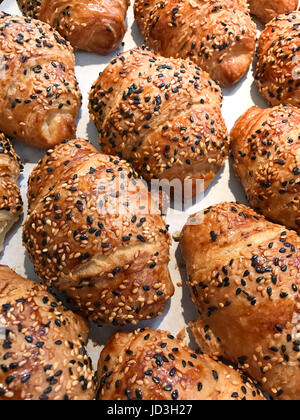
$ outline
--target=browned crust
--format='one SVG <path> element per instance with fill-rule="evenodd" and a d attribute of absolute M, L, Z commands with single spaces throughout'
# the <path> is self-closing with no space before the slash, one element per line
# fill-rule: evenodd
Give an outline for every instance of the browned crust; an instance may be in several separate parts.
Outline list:
<path fill-rule="evenodd" d="M 6 135 L 17 138 L 33 146 L 41 148 L 48 148 L 75 134 L 76 126 L 76 119 L 81 103 L 81 95 L 75 75 L 75 61 L 72 46 L 48 25 L 40 21 L 19 16 L 11 16 L 1 11 L 0 18 L 0 48 L 5 59 L 1 67 L 2 76 L 0 80 L 0 128 Z"/>
<path fill-rule="evenodd" d="M 79 399 L 90 400 L 95 398 L 95 386 L 94 373 L 85 346 L 89 330 L 88 326 L 80 317 L 65 309 L 53 296 L 48 293 L 45 287 L 23 278 L 5 266 L 0 266 L 0 361 L 1 365 L 0 376 L 0 400 L 50 400 Z"/>
<path fill-rule="evenodd" d="M 272 224 L 249 208 L 235 203 L 222 203 L 191 217 L 190 224 L 184 227 L 181 237 L 180 244 L 187 267 L 188 282 L 193 300 L 201 314 L 199 322 L 194 325 L 194 331 L 199 344 L 203 350 L 226 358 L 237 364 L 253 378 L 262 383 L 266 392 L 276 399 L 298 400 L 300 393 L 299 369 L 298 322 L 300 309 L 298 288 L 300 280 L 300 256 L 299 251 L 300 241 L 297 234 L 279 225 Z"/>
<path fill-rule="evenodd" d="M 286 13 L 291 12 L 296 10 L 298 5 L 298 0 L 263 0 L 265 1 L 257 0 L 248 0 L 250 8 L 250 12 L 257 17 L 264 23 L 268 22 L 279 15 Z"/>
<path fill-rule="evenodd" d="M 82 50 L 89 51 L 105 55 L 108 54 L 119 46 L 126 32 L 126 24 L 125 22 L 126 14 L 129 4 L 129 0 L 43 0 L 36 1 L 30 0 L 18 0 L 18 4 L 20 9 L 24 15 L 46 22 L 58 31 L 64 37 L 69 40 L 72 46 L 77 49 Z"/>
<path fill-rule="evenodd" d="M 124 324 L 161 315 L 174 291 L 168 270 L 170 238 L 163 220 L 152 201 L 148 201 L 149 195 L 147 187 L 126 162 L 110 156 L 101 154 L 86 140 L 76 139 L 65 143 L 48 152 L 30 176 L 28 194 L 30 213 L 24 225 L 24 244 L 39 276 L 45 283 L 53 285 L 70 296 L 89 319 L 98 323 Z M 127 195 L 126 188 L 127 183 L 131 191 Z M 150 214 L 151 207 L 156 213 Z"/>
<path fill-rule="evenodd" d="M 300 92 L 299 73 L 297 70 L 299 67 L 299 61 L 297 61 L 297 56 L 300 45 L 300 12 L 296 12 L 280 15 L 267 24 L 266 28 L 261 34 L 259 41 L 257 53 L 258 57 L 256 73 L 256 82 L 261 93 L 272 106 L 280 104 L 287 104 L 299 106 L 300 102 Z"/>
<path fill-rule="evenodd" d="M 0 252 L 2 249 L 4 237 L 8 231 L 17 220 L 22 212 L 23 205 L 18 185 L 18 181 L 20 174 L 20 172 L 23 168 L 19 158 L 10 142 L 3 133 L 0 132 L 0 233 L 1 237 L 0 244 Z"/>
<path fill-rule="evenodd" d="M 164 2 L 157 0 L 150 0 L 146 2 L 142 0 L 135 0 L 134 7 L 135 17 L 148 46 L 166 57 L 185 58 L 192 60 L 198 65 L 205 70 L 223 86 L 229 86 L 239 81 L 247 71 L 252 61 L 254 55 L 256 38 L 256 27 L 250 16 L 246 0 L 228 0 L 224 1 L 198 0 L 193 1 L 175 0 Z"/>
<path fill-rule="evenodd" d="M 126 52 L 113 59 L 91 88 L 89 106 L 91 118 L 95 123 L 100 133 L 100 146 L 105 153 L 118 155 L 132 163 L 135 169 L 149 182 L 154 178 L 171 180 L 178 179 L 183 183 L 187 179 L 191 179 L 195 185 L 197 179 L 203 179 L 205 188 L 210 185 L 228 157 L 228 134 L 221 112 L 222 95 L 219 86 L 202 70 L 191 62 L 180 59 L 166 59 L 145 48 L 137 48 Z"/>
<path fill-rule="evenodd" d="M 300 112 L 298 107 L 277 106 L 273 108 L 263 109 L 252 107 L 237 121 L 231 133 L 231 148 L 234 158 L 234 169 L 244 188 L 251 206 L 267 218 L 300 232 L 300 133 L 299 129 L 300 119 Z"/>
<path fill-rule="evenodd" d="M 261 393 L 245 376 L 231 367 L 215 361 L 206 355 L 196 354 L 181 340 L 175 338 L 168 332 L 159 330 L 141 329 L 131 333 L 119 332 L 110 339 L 103 350 L 99 361 L 98 372 L 100 387 L 98 394 L 101 400 L 126 400 L 130 399 L 141 400 L 238 400 L 244 399 L 255 400 L 264 399 Z"/>

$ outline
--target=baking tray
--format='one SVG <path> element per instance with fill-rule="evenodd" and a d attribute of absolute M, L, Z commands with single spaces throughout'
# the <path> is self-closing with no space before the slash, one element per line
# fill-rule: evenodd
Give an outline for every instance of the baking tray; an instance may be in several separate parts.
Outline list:
<path fill-rule="evenodd" d="M 165 312 L 159 317 L 150 321 L 141 322 L 136 326 L 127 326 L 122 330 L 132 330 L 138 327 L 146 327 L 167 330 L 175 335 L 182 331 L 189 323 L 197 317 L 197 312 L 190 298 L 189 290 L 185 284 L 185 271 L 176 237 L 184 225 L 188 215 L 212 205 L 225 201 L 235 201 L 247 204 L 244 191 L 235 176 L 232 167 L 232 163 L 230 159 L 217 176 L 214 182 L 202 196 L 198 197 L 196 204 L 181 212 L 177 211 L 169 212 L 166 218 L 170 233 L 174 237 L 171 248 L 171 259 L 169 267 L 175 288 L 175 294 L 171 299 Z M 105 57 L 90 53 L 76 52 L 76 73 L 83 97 L 82 106 L 78 119 L 77 137 L 86 138 L 99 149 L 98 140 L 98 134 L 94 124 L 89 118 L 88 105 L 88 93 L 93 83 L 109 62 L 118 52 L 125 51 L 142 44 L 143 39 L 134 20 L 132 3 L 127 13 L 127 31 L 122 44 L 115 52 Z M 23 215 L 6 238 L 4 251 L 0 255 L 0 263 L 9 266 L 22 276 L 38 281 L 38 277 L 34 272 L 32 264 L 28 257 L 22 244 L 22 225 L 27 213 L 27 203 L 26 194 L 28 178 L 32 170 L 45 152 L 30 147 L 15 140 L 14 145 L 24 165 L 24 171 L 20 179 L 21 192 L 24 203 L 24 211 Z M 230 130 L 239 116 L 252 106 L 256 105 L 265 108 L 267 104 L 259 93 L 254 82 L 253 73 L 253 66 L 248 73 L 238 84 L 233 87 L 223 90 L 224 98 L 222 110 L 228 130 Z M 107 326 L 99 327 L 91 325 L 90 339 L 88 345 L 88 351 L 96 369 L 100 352 L 110 336 L 116 332 L 121 327 L 111 327 Z M 11 14 L 21 15 L 15 0 L 4 0 L 0 7 L 4 11 Z M 186 339 L 187 343 L 194 347 L 193 339 L 187 334 Z M 258 36 L 262 27 L 258 24 Z"/>

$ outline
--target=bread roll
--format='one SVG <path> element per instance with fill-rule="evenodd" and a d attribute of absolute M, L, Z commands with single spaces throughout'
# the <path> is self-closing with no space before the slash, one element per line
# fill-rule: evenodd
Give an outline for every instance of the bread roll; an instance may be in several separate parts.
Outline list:
<path fill-rule="evenodd" d="M 161 180 L 170 180 L 179 179 L 183 185 L 184 180 L 191 180 L 194 186 L 197 180 L 203 179 L 205 189 L 210 185 L 228 157 L 228 133 L 221 112 L 222 93 L 220 89 L 205 72 L 191 62 L 180 59 L 166 59 L 145 48 L 141 48 L 122 53 L 109 64 L 92 87 L 90 94 L 90 114 L 100 133 L 100 146 L 104 153 L 117 155 L 129 161 L 148 183 L 154 178 Z"/>
<path fill-rule="evenodd" d="M 170 238 L 165 224 L 149 195 L 146 183 L 139 178 L 128 163 L 111 156 L 101 154 L 86 140 L 76 139 L 60 145 L 47 153 L 32 173 L 29 179 L 28 196 L 30 213 L 24 225 L 24 244 L 34 265 L 36 272 L 44 283 L 55 286 L 59 290 L 66 293 L 76 303 L 83 314 L 90 320 L 100 324 L 107 323 L 117 325 L 136 322 L 161 315 L 174 291 L 168 270 Z"/>
<path fill-rule="evenodd" d="M 277 17 L 267 24 L 259 39 L 257 54 L 258 58 L 257 62 L 256 77 L 256 82 L 260 91 L 267 101 L 273 106 L 280 104 L 288 104 L 296 106 L 300 106 L 300 61 L 299 57 L 300 43 L 300 12 L 292 12 Z"/>
<path fill-rule="evenodd" d="M 166 2 L 158 0 L 150 0 L 146 2 L 142 0 L 135 0 L 134 6 L 135 18 L 144 37 L 147 45 L 166 57 L 185 58 L 192 60 L 200 67 L 205 70 L 223 86 L 229 86 L 239 81 L 246 73 L 253 59 L 256 40 L 256 26 L 250 17 L 247 0 L 193 0 L 189 1 L 173 0 Z"/>
<path fill-rule="evenodd" d="M 206 355 L 196 354 L 181 340 L 175 338 L 168 332 L 158 330 L 142 329 L 132 333 L 118 332 L 109 340 L 101 354 L 98 367 L 98 372 L 100 387 L 98 394 L 99 399 L 104 400 L 245 400 L 264 400 L 262 394 L 246 377 L 231 367 L 216 361 Z"/>
<path fill-rule="evenodd" d="M 17 183 L 20 175 L 20 170 L 23 170 L 20 160 L 10 142 L 1 131 L 0 134 L 0 253 L 3 249 L 4 240 L 6 235 L 19 218 L 19 217 L 22 212 L 22 200 L 19 188 Z"/>
<path fill-rule="evenodd" d="M 300 108 L 284 106 L 278 106 L 273 108 L 263 109 L 252 107 L 237 121 L 231 133 L 231 147 L 234 158 L 234 169 L 242 184 L 245 189 L 249 202 L 254 209 L 269 219 L 275 221 L 300 232 Z"/>
<path fill-rule="evenodd" d="M 187 268 L 188 280 L 192 298 L 200 313 L 200 319 L 192 327 L 196 340 L 203 351 L 232 361 L 263 386 L 264 390 L 275 399 L 296 400 L 300 399 L 299 342 L 299 321 L 300 239 L 295 232 L 269 222 L 246 206 L 233 203 L 224 203 L 212 207 L 191 217 L 182 232 L 180 242 Z"/>
<path fill-rule="evenodd" d="M 42 286 L 20 276 L 6 266 L 0 266 L 0 400 L 90 400 L 95 398 L 95 386 L 94 373 L 85 346 L 88 334 L 88 326 L 81 318 L 65 308 Z"/>
<path fill-rule="evenodd" d="M 248 0 L 250 8 L 250 12 L 258 18 L 264 23 L 266 23 L 281 14 L 287 13 L 296 10 L 298 6 L 298 0 Z"/>
<path fill-rule="evenodd" d="M 129 0 L 41 0 L 37 1 L 27 0 L 17 0 L 20 9 L 24 15 L 41 20 L 47 23 L 57 30 L 62 36 L 69 40 L 72 46 L 77 49 L 103 54 L 107 54 L 119 46 L 123 38 L 126 31 L 126 26 L 125 21 L 127 9 L 129 5 Z"/>
<path fill-rule="evenodd" d="M 36 20 L 6 14 L 1 11 L 0 16 L 0 45 L 1 57 L 0 100 L 0 128 L 6 135 L 17 138 L 33 146 L 41 148 L 48 148 L 75 134 L 76 128 L 76 117 L 80 107 L 81 99 L 80 91 L 75 77 L 74 68 L 75 60 L 72 48 L 63 38 L 48 25 Z"/>

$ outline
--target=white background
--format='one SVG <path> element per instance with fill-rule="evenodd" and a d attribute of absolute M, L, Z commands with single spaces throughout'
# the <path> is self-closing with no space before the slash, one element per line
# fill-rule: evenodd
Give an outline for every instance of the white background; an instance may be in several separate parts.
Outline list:
<path fill-rule="evenodd" d="M 96 54 L 76 52 L 76 73 L 83 96 L 83 101 L 78 120 L 77 136 L 86 138 L 98 147 L 98 135 L 94 124 L 89 120 L 88 105 L 88 93 L 92 84 L 96 80 L 98 75 L 105 67 L 116 53 L 140 45 L 143 41 L 133 17 L 133 9 L 130 5 L 127 17 L 127 32 L 124 39 L 124 44 L 110 56 L 102 57 Z M 170 272 L 175 286 L 176 292 L 165 312 L 162 316 L 154 320 L 140 323 L 139 326 L 146 326 L 156 329 L 164 329 L 176 334 L 184 328 L 189 322 L 197 317 L 197 313 L 189 297 L 189 291 L 184 284 L 185 278 L 185 272 L 180 256 L 179 244 L 173 241 L 171 252 Z M 186 220 L 188 214 L 223 201 L 236 201 L 246 204 L 245 195 L 233 172 L 230 160 L 217 176 L 215 181 L 198 203 L 185 213 L 167 216 L 167 222 L 170 226 L 170 233 L 173 234 L 180 231 Z M 224 90 L 223 114 L 229 131 L 239 116 L 247 110 L 250 106 L 255 105 L 266 108 L 266 103 L 260 95 L 254 82 L 253 74 L 254 66 L 252 66 L 247 75 L 236 86 Z M 16 270 L 19 274 L 34 280 L 38 280 L 33 267 L 22 245 L 22 225 L 26 216 L 23 216 L 7 237 L 5 244 L 4 252 L 0 255 L 0 263 L 5 264 Z M 34 149 L 15 140 L 14 145 L 24 164 L 25 169 L 20 180 L 21 191 L 24 202 L 24 215 L 27 213 L 26 191 L 28 176 L 39 159 L 43 156 L 44 152 Z M 113 327 L 100 327 L 92 326 L 88 348 L 95 366 L 97 362 L 101 348 L 112 334 L 117 330 Z M 5 0 L 0 7 L 8 13 L 21 15 L 15 0 Z M 183 282 L 183 287 L 177 286 L 178 282 Z M 137 327 L 126 327 L 132 329 Z M 97 347 L 93 344 L 97 342 Z"/>

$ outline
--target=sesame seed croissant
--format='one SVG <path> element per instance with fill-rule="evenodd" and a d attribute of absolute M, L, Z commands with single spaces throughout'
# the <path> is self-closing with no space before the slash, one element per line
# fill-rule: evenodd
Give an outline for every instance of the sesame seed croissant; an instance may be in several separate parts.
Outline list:
<path fill-rule="evenodd" d="M 266 23 L 281 14 L 287 13 L 296 10 L 299 2 L 298 0 L 248 0 L 250 8 L 250 12 L 257 17 L 264 23 Z"/>
<path fill-rule="evenodd" d="M 6 135 L 17 138 L 33 146 L 41 148 L 48 148 L 75 134 L 76 128 L 76 119 L 81 103 L 81 97 L 74 70 L 75 59 L 71 45 L 48 25 L 39 21 L 19 16 L 11 16 L 1 11 L 0 16 L 0 106 L 0 128 Z"/>
<path fill-rule="evenodd" d="M 129 5 L 129 0 L 23 0 L 17 0 L 20 9 L 24 15 L 41 20 L 47 23 L 57 30 L 60 34 L 70 41 L 71 45 L 76 49 L 95 52 L 101 54 L 107 54 L 119 46 L 123 38 L 126 31 L 126 25 L 125 21 L 127 9 Z"/>
<path fill-rule="evenodd" d="M 100 132 L 100 145 L 103 152 L 117 155 L 129 161 L 140 175 L 149 183 L 153 178 L 170 181 L 179 179 L 183 185 L 185 180 L 191 180 L 195 187 L 197 179 L 203 180 L 205 189 L 210 185 L 228 157 L 229 142 L 227 130 L 221 112 L 222 95 L 220 87 L 203 71 L 193 63 L 182 59 L 167 59 L 146 48 L 137 48 L 124 53 L 113 59 L 91 88 L 89 106 L 91 117 Z"/>
<path fill-rule="evenodd" d="M 183 255 L 187 267 L 188 281 L 191 291 L 192 299 L 200 313 L 200 319 L 192 324 L 192 330 L 199 345 L 205 353 L 221 356 L 237 365 L 254 379 L 261 384 L 265 392 L 275 399 L 300 400 L 300 384 L 299 355 L 300 351 L 299 330 L 300 305 L 299 300 L 300 270 L 300 239 L 296 232 L 288 230 L 282 226 L 271 223 L 248 207 L 234 203 L 223 203 L 212 207 L 191 217 L 182 232 L 180 242 Z"/>
<path fill-rule="evenodd" d="M 140 329 L 132 333 L 118 332 L 108 341 L 101 354 L 98 366 L 98 374 L 100 387 L 98 393 L 99 399 L 104 400 L 236 400 L 263 400 L 264 398 L 262 394 L 247 377 L 234 369 L 205 355 L 195 353 L 181 340 L 176 338 L 166 331 L 146 329 Z"/>
<path fill-rule="evenodd" d="M 54 286 L 59 290 L 66 293 L 78 306 L 81 311 L 88 319 L 100 324 L 106 323 L 118 325 L 133 323 L 161 315 L 174 291 L 168 270 L 170 238 L 165 224 L 155 203 L 150 197 L 146 183 L 138 177 L 129 164 L 114 157 L 101 154 L 86 140 L 76 139 L 64 143 L 49 151 L 30 175 L 28 189 L 29 215 L 24 225 L 24 244 L 34 265 L 36 272 L 44 283 Z"/>
<path fill-rule="evenodd" d="M 300 106 L 300 58 L 299 54 L 300 48 L 300 12 L 291 12 L 277 17 L 267 24 L 259 39 L 257 54 L 258 58 L 257 62 L 255 79 L 260 92 L 271 105 L 288 104 L 296 106 Z"/>
<path fill-rule="evenodd" d="M 239 81 L 246 73 L 253 59 L 256 40 L 256 26 L 250 17 L 248 5 L 246 0 L 188 0 L 171 0 L 167 1 L 155 0 L 135 0 L 134 6 L 135 18 L 144 37 L 147 45 L 165 57 L 188 58 L 205 70 L 223 86 L 229 86 Z"/>
<path fill-rule="evenodd" d="M 20 162 L 20 160 L 10 142 L 3 133 L 0 133 L 0 253 L 3 249 L 3 245 L 6 234 L 17 221 L 22 211 L 22 200 L 17 182 L 20 175 L 20 171 L 23 168 Z"/>
<path fill-rule="evenodd" d="M 95 380 L 90 358 L 88 356 L 85 345 L 89 330 L 88 325 L 77 315 L 68 310 L 48 292 L 45 287 L 22 277 L 9 268 L 1 265 L 0 272 L 0 400 L 91 400 L 95 398 Z"/>
<path fill-rule="evenodd" d="M 252 207 L 267 218 L 296 230 L 300 233 L 300 108 L 281 105 L 273 108 L 262 109 L 255 107 L 250 108 L 244 115 L 239 118 L 231 132 L 231 147 L 234 158 L 234 169 L 244 188 L 248 199 Z"/>

